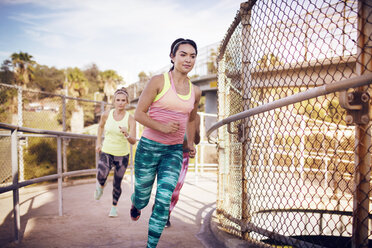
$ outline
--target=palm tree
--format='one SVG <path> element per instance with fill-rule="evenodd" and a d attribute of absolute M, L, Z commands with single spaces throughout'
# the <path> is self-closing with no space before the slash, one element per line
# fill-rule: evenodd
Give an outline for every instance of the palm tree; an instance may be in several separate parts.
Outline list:
<path fill-rule="evenodd" d="M 83 72 L 79 68 L 75 67 L 76 68 L 68 68 L 66 71 L 66 83 L 65 87 L 67 87 L 69 95 L 75 97 L 79 97 L 79 98 L 83 97 L 87 94 L 88 90 L 88 85 L 87 80 Z M 71 118 L 70 122 L 71 132 L 80 133 L 83 131 L 84 125 L 84 110 L 81 104 L 76 100 L 73 105 L 73 109 L 71 109 Z"/>
<path fill-rule="evenodd" d="M 32 58 L 34 57 L 33 56 L 27 53 L 21 52 L 17 53 L 13 53 L 11 56 L 11 59 L 14 70 L 14 72 L 16 76 L 16 80 L 17 84 L 23 86 L 21 87 L 26 88 L 28 83 L 30 83 L 34 77 L 34 66 L 36 63 Z"/>
<path fill-rule="evenodd" d="M 67 87 L 69 94 L 70 95 L 74 97 L 83 97 L 88 91 L 88 85 L 87 80 L 84 74 L 79 68 L 75 67 L 76 68 L 68 68 L 66 72 L 66 79 L 67 81 L 65 87 Z"/>
<path fill-rule="evenodd" d="M 112 70 L 107 70 L 100 73 L 100 77 L 101 81 L 104 83 L 104 94 L 106 95 L 107 101 L 107 102 L 111 102 L 112 98 L 113 95 L 116 89 L 116 88 L 119 84 L 123 84 L 123 78 L 116 73 L 116 71 Z"/>
<path fill-rule="evenodd" d="M 139 80 L 142 82 L 143 81 L 147 81 L 149 78 L 149 76 L 143 71 L 141 71 L 138 75 Z"/>

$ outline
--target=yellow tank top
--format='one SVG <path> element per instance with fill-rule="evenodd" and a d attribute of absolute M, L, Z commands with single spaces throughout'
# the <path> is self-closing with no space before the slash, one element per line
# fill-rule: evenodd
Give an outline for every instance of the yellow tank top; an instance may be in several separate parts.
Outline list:
<path fill-rule="evenodd" d="M 127 140 L 124 136 L 124 134 L 120 132 L 119 126 L 127 128 L 129 133 L 129 126 L 128 124 L 129 114 L 130 113 L 126 112 L 122 120 L 116 121 L 113 116 L 114 110 L 113 108 L 109 113 L 109 115 L 106 121 L 104 128 L 105 132 L 104 133 L 104 139 L 102 148 L 102 152 L 116 156 L 125 156 L 129 154 L 130 150 L 129 142 Z"/>

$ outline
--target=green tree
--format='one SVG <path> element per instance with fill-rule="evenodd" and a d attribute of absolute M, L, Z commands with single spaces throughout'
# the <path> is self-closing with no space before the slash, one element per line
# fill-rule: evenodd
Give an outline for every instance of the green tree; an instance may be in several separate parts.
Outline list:
<path fill-rule="evenodd" d="M 116 89 L 119 84 L 124 84 L 123 78 L 119 75 L 113 70 L 107 70 L 100 73 L 100 78 L 103 83 L 104 86 L 103 90 L 105 95 L 108 102 L 111 102 L 112 98 L 113 95 Z"/>
<path fill-rule="evenodd" d="M 103 92 L 103 84 L 100 80 L 100 71 L 97 65 L 93 63 L 94 64 L 89 65 L 83 72 L 89 83 L 89 93 L 100 92 L 98 91 Z"/>
<path fill-rule="evenodd" d="M 8 84 L 12 84 L 15 83 L 15 75 L 13 71 L 12 73 L 11 67 L 12 69 L 12 64 L 11 60 L 7 59 L 8 60 L 4 60 L 0 68 L 0 83 Z"/>
<path fill-rule="evenodd" d="M 82 97 L 86 95 L 88 91 L 88 81 L 84 74 L 79 68 L 75 67 L 76 68 L 67 68 L 66 73 L 66 78 L 65 87 L 67 87 L 69 95 L 75 97 Z"/>
<path fill-rule="evenodd" d="M 11 55 L 11 59 L 13 67 L 13 72 L 15 73 L 16 79 L 17 84 L 25 88 L 27 88 L 27 86 L 32 80 L 34 76 L 34 66 L 36 63 L 33 59 L 32 60 L 33 56 L 28 54 L 28 53 L 21 52 L 19 53 L 14 53 Z"/>
<path fill-rule="evenodd" d="M 146 81 L 150 78 L 149 77 L 144 71 L 141 71 L 138 75 L 139 80 L 142 81 Z"/>
<path fill-rule="evenodd" d="M 65 78 L 63 70 L 59 70 L 54 67 L 49 68 L 48 66 L 42 65 L 36 65 L 35 68 L 34 75 L 34 79 L 33 86 L 38 88 L 39 90 L 49 92 L 54 92 L 59 89 L 63 89 L 63 84 Z"/>
<path fill-rule="evenodd" d="M 66 71 L 66 78 L 65 87 L 67 87 L 69 95 L 75 97 L 80 98 L 84 98 L 88 91 L 88 82 L 83 72 L 79 68 L 75 67 L 76 68 L 68 68 Z M 71 115 L 70 122 L 71 132 L 80 133 L 83 131 L 84 125 L 84 110 L 81 102 L 74 100 L 73 103 L 73 109 L 71 109 Z"/>
<path fill-rule="evenodd" d="M 69 143 L 69 147 L 73 147 L 75 149 L 68 149 L 67 157 L 68 165 L 68 170 L 70 171 L 86 169 L 94 169 L 95 167 L 95 140 L 73 139 L 71 139 Z"/>
<path fill-rule="evenodd" d="M 14 104 L 14 99 L 17 99 L 17 89 L 12 88 L 10 89 L 1 86 L 0 91 L 0 122 L 9 123 L 11 123 L 11 115 L 17 111 L 16 104 Z"/>
<path fill-rule="evenodd" d="M 39 177 L 53 174 L 57 173 L 57 153 L 56 144 L 54 140 L 47 139 L 33 138 L 28 138 L 29 144 L 25 151 L 24 156 L 24 160 L 27 165 L 25 168 L 25 179 L 31 179 Z"/>

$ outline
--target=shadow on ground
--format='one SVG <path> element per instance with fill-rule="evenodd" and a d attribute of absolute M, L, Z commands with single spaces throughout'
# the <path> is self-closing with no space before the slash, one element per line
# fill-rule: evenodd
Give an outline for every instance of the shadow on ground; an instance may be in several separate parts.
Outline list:
<path fill-rule="evenodd" d="M 63 216 L 58 216 L 58 192 L 55 185 L 30 187 L 20 191 L 21 229 L 22 241 L 18 244 L 14 242 L 14 224 L 12 208 L 13 204 L 12 196 L 10 192 L 0 195 L 0 247 L 116 247 L 128 247 L 133 248 L 146 246 L 148 222 L 153 202 L 153 196 L 149 204 L 142 212 L 141 218 L 136 222 L 131 221 L 129 214 L 130 204 L 131 186 L 128 180 L 124 180 L 122 186 L 123 191 L 118 206 L 118 218 L 109 218 L 108 214 L 111 207 L 112 180 L 108 182 L 100 201 L 94 201 L 93 196 L 95 185 L 94 179 L 63 188 Z M 172 214 L 171 220 L 172 226 L 164 230 L 158 245 L 159 248 L 175 247 L 180 248 L 217 247 L 208 243 L 214 239 L 203 224 L 204 220 L 214 209 L 216 198 L 216 177 L 193 177 L 191 173 L 187 177 L 177 205 Z"/>

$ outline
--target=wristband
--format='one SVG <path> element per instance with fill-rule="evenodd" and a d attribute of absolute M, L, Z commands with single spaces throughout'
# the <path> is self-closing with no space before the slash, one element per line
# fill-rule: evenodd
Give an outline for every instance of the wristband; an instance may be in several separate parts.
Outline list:
<path fill-rule="evenodd" d="M 126 137 L 124 138 L 128 138 L 127 139 L 131 136 L 129 134 L 124 136 Z"/>

